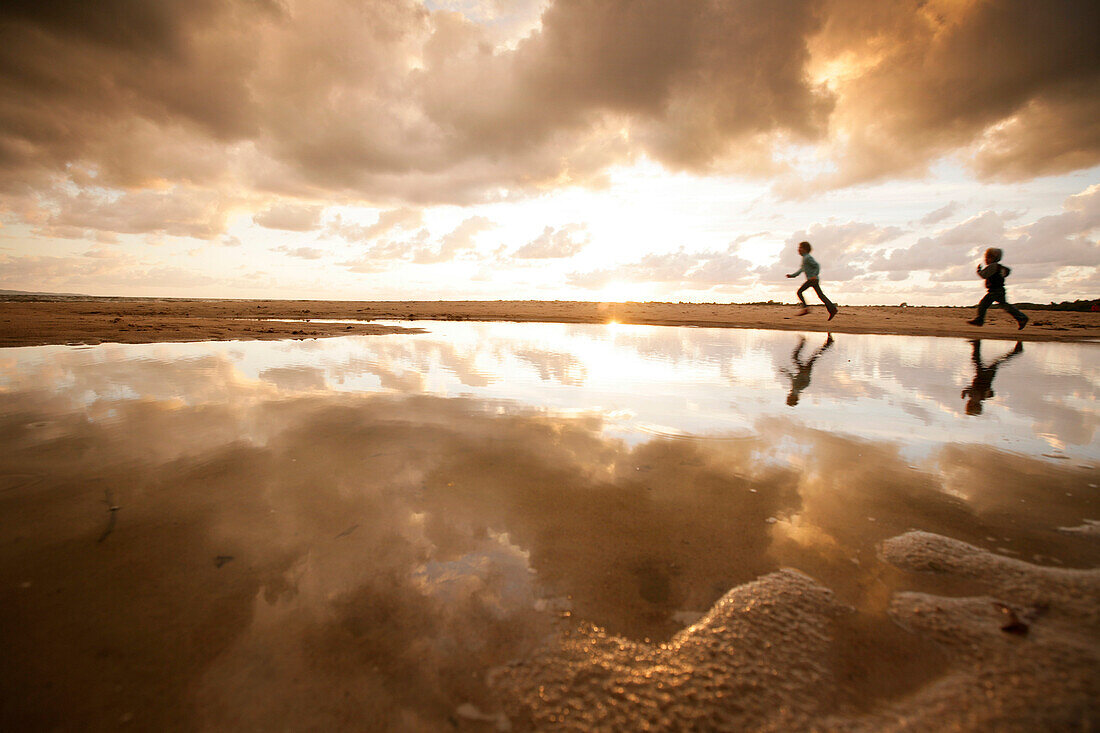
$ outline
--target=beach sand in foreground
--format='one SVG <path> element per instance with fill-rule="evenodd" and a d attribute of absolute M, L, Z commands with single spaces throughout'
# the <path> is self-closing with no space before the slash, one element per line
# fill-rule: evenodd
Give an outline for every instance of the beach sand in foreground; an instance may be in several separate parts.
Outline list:
<path fill-rule="evenodd" d="M 394 333 L 408 330 L 369 322 L 376 320 L 455 320 L 626 324 L 769 329 L 830 332 L 1012 339 L 1031 341 L 1086 341 L 1100 339 L 1100 312 L 1031 311 L 1031 323 L 1021 331 L 1005 311 L 992 310 L 983 328 L 967 324 L 975 310 L 965 307 L 842 306 L 839 315 L 829 322 L 824 307 L 813 307 L 807 316 L 798 316 L 797 306 L 781 304 L 610 303 L 553 301 L 350 301 L 119 299 L 54 297 L 0 300 L 0 346 L 28 346 L 52 344 L 138 343 L 216 340 L 269 340 Z M 332 319 L 365 321 L 361 323 L 301 323 L 301 319 Z"/>

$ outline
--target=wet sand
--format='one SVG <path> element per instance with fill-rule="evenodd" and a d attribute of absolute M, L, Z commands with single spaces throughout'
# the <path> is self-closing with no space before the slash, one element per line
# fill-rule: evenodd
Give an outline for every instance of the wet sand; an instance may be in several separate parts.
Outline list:
<path fill-rule="evenodd" d="M 769 329 L 830 332 L 1014 339 L 1029 341 L 1084 341 L 1100 339 L 1100 313 L 1031 311 L 1031 323 L 1022 332 L 1005 312 L 994 309 L 980 329 L 965 322 L 974 316 L 974 308 L 940 307 L 842 306 L 839 316 L 828 322 L 824 308 L 816 305 L 807 316 L 797 316 L 797 306 L 778 304 L 605 303 L 552 301 L 356 301 L 92 299 L 62 296 L 12 299 L 0 300 L 0 347 L 54 344 L 137 343 L 214 340 L 295 339 L 399 332 L 403 329 L 368 322 L 375 320 L 454 320 L 589 323 L 619 322 L 628 324 Z M 365 321 L 354 324 L 295 323 L 277 319 L 336 319 Z"/>

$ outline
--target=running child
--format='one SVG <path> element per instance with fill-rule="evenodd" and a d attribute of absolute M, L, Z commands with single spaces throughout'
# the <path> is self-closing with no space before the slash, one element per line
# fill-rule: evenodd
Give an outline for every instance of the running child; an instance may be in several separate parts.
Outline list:
<path fill-rule="evenodd" d="M 826 297 L 820 287 L 819 280 L 820 266 L 810 254 L 812 248 L 809 242 L 803 241 L 798 244 L 798 252 L 802 257 L 802 266 L 794 273 L 786 275 L 789 278 L 793 278 L 804 272 L 807 280 L 797 289 L 797 296 L 802 305 L 801 311 L 797 314 L 801 316 L 810 313 L 803 292 L 811 287 L 826 307 L 829 314 L 829 321 L 838 313 L 838 307 Z"/>
<path fill-rule="evenodd" d="M 976 270 L 978 275 L 985 280 L 987 292 L 978 305 L 977 317 L 967 322 L 972 325 L 983 326 L 986 313 L 990 306 L 996 302 L 1000 303 L 1018 323 L 1018 329 L 1023 329 L 1029 321 L 1028 317 L 1007 301 L 1005 289 L 1005 279 L 1011 272 L 1010 268 L 999 263 L 1004 253 L 1000 248 L 988 248 L 985 253 L 984 258 L 986 265 L 984 269 L 980 264 Z"/>

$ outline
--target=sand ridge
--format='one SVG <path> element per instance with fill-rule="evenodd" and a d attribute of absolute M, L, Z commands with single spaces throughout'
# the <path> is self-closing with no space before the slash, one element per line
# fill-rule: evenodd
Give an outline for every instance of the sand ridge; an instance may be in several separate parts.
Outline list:
<path fill-rule="evenodd" d="M 909 532 L 882 543 L 883 559 L 901 569 L 966 577 L 993 594 L 956 598 L 916 592 L 894 593 L 888 615 L 902 628 L 939 646 L 949 661 L 921 685 L 894 700 L 880 700 L 868 711 L 838 703 L 842 670 L 829 664 L 835 645 L 846 643 L 835 622 L 852 610 L 838 603 L 827 588 L 798 571 L 784 569 L 729 590 L 701 620 L 662 645 L 633 642 L 592 627 L 564 633 L 528 660 L 495 670 L 489 679 L 503 694 L 508 719 L 522 729 L 551 730 L 828 730 L 861 731 L 904 730 L 1088 730 L 1096 717 L 1100 688 L 1093 672 L 1100 663 L 1100 644 L 1093 610 L 1100 570 L 1072 570 L 1044 567 L 1000 556 L 962 542 L 928 532 Z"/>
<path fill-rule="evenodd" d="M 967 324 L 975 312 L 969 307 L 842 306 L 839 315 L 830 322 L 823 307 L 813 307 L 807 316 L 798 316 L 797 306 L 781 304 L 670 303 L 606 303 L 571 301 L 331 301 L 116 298 L 81 298 L 73 296 L 8 296 L 0 302 L 0 346 L 28 346 L 52 344 L 138 343 L 219 340 L 272 340 L 410 332 L 414 331 L 370 322 L 378 320 L 452 320 L 581 323 L 607 323 L 732 328 L 749 328 L 867 334 L 888 334 L 1038 341 L 1100 341 L 1100 312 L 1032 311 L 1029 327 L 1018 331 L 1012 317 L 1000 310 L 991 311 L 984 328 Z M 331 319 L 363 321 L 359 323 L 302 323 L 302 319 Z"/>

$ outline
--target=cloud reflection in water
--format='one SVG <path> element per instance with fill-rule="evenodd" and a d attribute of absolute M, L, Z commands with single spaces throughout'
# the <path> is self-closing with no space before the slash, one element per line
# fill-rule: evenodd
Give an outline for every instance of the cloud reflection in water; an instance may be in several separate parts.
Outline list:
<path fill-rule="evenodd" d="M 1095 372 L 1073 366 L 1084 347 L 1031 346 L 997 375 L 997 393 L 979 422 L 960 414 L 957 385 L 968 379 L 969 355 L 965 342 L 890 341 L 844 336 L 820 358 L 794 412 L 777 365 L 787 364 L 798 335 L 618 327 L 612 340 L 597 327 L 447 324 L 444 335 L 336 339 L 311 343 L 192 344 L 8 350 L 0 364 L 0 527 L 0 614 L 11 708 L 5 721 L 43 728 L 73 720 L 110 722 L 129 714 L 151 727 L 193 724 L 264 728 L 308 721 L 324 728 L 366 718 L 387 727 L 439 727 L 462 703 L 497 710 L 485 671 L 533 652 L 555 626 L 587 621 L 630 640 L 665 640 L 733 588 L 787 565 L 801 569 L 868 614 L 880 612 L 896 587 L 958 591 L 947 580 L 910 578 L 876 558 L 877 543 L 915 527 L 1044 564 L 1087 566 L 1097 561 L 1091 537 L 1055 531 L 1095 517 Z M 1069 461 L 1002 449 L 1050 445 L 1029 430 L 1057 431 Z M 119 507 L 113 532 L 97 544 L 108 518 L 106 501 Z M 654 425 L 697 436 L 690 440 L 653 436 Z M 1036 396 L 1031 385 L 1050 381 L 1068 392 Z"/>

